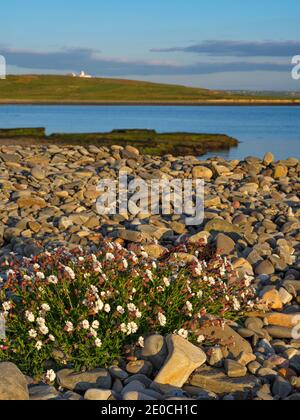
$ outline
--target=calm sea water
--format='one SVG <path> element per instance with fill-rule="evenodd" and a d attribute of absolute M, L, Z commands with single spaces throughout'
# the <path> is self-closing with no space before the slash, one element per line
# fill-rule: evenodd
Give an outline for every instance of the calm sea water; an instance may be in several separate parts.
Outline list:
<path fill-rule="evenodd" d="M 33 106 L 12 106 L 0 106 L 0 128 L 33 127 L 45 127 L 48 134 L 55 132 L 98 132 L 126 128 L 143 128 L 154 129 L 160 132 L 176 132 L 180 131 L 191 132 L 223 133 L 237 138 L 241 143 L 238 147 L 225 152 L 218 152 L 216 155 L 231 159 L 241 159 L 249 155 L 261 157 L 268 151 L 272 151 L 278 159 L 285 159 L 291 156 L 300 158 L 300 107 L 242 107 L 234 106 L 214 107 L 204 106 L 196 107 L 176 106 L 172 107 L 160 106 Z"/>

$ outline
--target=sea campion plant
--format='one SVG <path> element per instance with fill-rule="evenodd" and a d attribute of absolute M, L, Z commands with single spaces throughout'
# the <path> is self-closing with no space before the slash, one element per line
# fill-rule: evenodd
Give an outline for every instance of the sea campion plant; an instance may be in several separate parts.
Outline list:
<path fill-rule="evenodd" d="M 0 292 L 0 307 L 6 322 L 6 338 L 0 341 L 0 359 L 14 362 L 25 372 L 32 375 L 39 375 L 47 369 L 51 360 L 55 359 L 58 367 L 69 366 L 77 370 L 106 366 L 123 356 L 127 345 L 137 344 L 143 347 L 144 337 L 150 333 L 170 334 L 175 333 L 196 343 L 202 343 L 204 338 L 199 331 L 200 321 L 208 314 L 223 318 L 236 319 L 254 305 L 254 291 L 248 278 L 240 281 L 226 260 L 214 254 L 212 249 L 201 244 L 193 245 L 183 245 L 167 253 L 158 260 L 151 259 L 139 245 L 125 249 L 118 243 L 105 241 L 96 254 L 87 253 L 80 249 L 69 251 L 62 249 L 44 253 L 32 259 L 25 258 L 21 260 L 12 257 L 6 261 L 6 272 Z M 189 254 L 189 263 L 183 262 L 183 254 Z"/>

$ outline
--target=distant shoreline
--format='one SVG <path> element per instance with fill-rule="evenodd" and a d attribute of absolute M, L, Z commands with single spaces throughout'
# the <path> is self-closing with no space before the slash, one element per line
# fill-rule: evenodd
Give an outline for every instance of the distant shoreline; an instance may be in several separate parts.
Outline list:
<path fill-rule="evenodd" d="M 218 106 L 216 107 L 225 106 L 283 106 L 294 107 L 300 106 L 300 100 L 295 101 L 289 100 L 237 100 L 216 100 L 218 101 L 210 100 L 207 101 L 203 100 L 198 102 L 192 101 L 193 102 L 183 101 L 173 101 L 169 102 L 163 101 L 132 101 L 134 102 L 128 101 L 48 101 L 14 100 L 4 101 L 0 100 L 0 106 L 16 105 L 33 106 L 196 106 Z"/>

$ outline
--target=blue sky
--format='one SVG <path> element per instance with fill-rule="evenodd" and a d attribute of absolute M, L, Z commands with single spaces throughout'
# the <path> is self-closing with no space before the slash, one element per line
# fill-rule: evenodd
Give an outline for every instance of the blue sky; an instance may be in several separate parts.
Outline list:
<path fill-rule="evenodd" d="M 298 0 L 214 0 L 209 1 L 193 0 L 69 0 L 64 2 L 56 0 L 11 0 L 1 4 L 0 53 L 6 57 L 9 73 L 65 73 L 71 71 L 85 70 L 95 75 L 131 78 L 214 88 L 237 89 L 285 89 L 300 90 L 300 83 L 291 78 L 291 59 L 293 55 L 300 55 L 300 38 L 299 34 L 300 4 Z"/>

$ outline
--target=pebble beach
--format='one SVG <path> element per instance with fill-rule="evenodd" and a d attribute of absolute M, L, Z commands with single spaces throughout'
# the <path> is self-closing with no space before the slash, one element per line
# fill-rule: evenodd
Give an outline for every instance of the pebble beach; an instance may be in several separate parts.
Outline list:
<path fill-rule="evenodd" d="M 109 240 L 127 250 L 138 248 L 156 263 L 170 250 L 185 244 L 201 243 L 211 248 L 231 267 L 237 279 L 248 279 L 255 291 L 255 303 L 240 320 L 220 320 L 207 313 L 198 344 L 190 342 L 182 331 L 168 331 L 168 335 L 150 333 L 140 338 L 140 348 L 131 355 L 132 360 L 123 359 L 115 366 L 99 366 L 95 369 L 77 372 L 70 366 L 57 370 L 50 364 L 44 381 L 24 374 L 16 364 L 6 360 L 0 363 L 0 399 L 61 400 L 217 400 L 221 399 L 300 400 L 300 335 L 295 331 L 300 315 L 300 161 L 293 158 L 278 162 L 270 152 L 262 160 L 254 157 L 231 161 L 220 158 L 201 160 L 193 156 L 177 157 L 170 155 L 160 157 L 141 154 L 138 149 L 128 146 L 97 147 L 65 146 L 46 146 L 0 146 L 0 256 L 2 264 L 2 288 L 7 280 L 6 258 L 12 255 L 19 260 L 37 258 L 40 254 L 61 248 L 72 251 L 79 247 L 89 253 L 96 253 L 103 240 Z M 98 214 L 96 204 L 99 193 L 97 186 L 102 179 L 117 180 L 120 171 L 149 182 L 154 179 L 203 179 L 205 183 L 205 212 L 203 224 L 199 226 L 186 226 L 184 216 L 176 215 L 164 216 L 147 214 L 106 216 Z M 187 247 L 176 253 L 176 262 L 181 265 L 190 264 L 196 258 Z"/>

